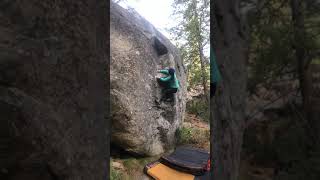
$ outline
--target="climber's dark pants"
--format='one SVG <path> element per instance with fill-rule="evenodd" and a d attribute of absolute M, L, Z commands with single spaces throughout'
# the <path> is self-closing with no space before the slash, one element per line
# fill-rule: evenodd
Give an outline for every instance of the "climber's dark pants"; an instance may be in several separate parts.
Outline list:
<path fill-rule="evenodd" d="M 175 88 L 170 88 L 167 82 L 163 82 L 158 79 L 158 81 L 161 87 L 163 87 L 162 94 L 163 94 L 161 100 L 172 99 L 174 99 L 174 95 L 177 91 L 179 89 Z"/>
<path fill-rule="evenodd" d="M 161 99 L 164 100 L 171 99 L 173 102 L 174 98 L 174 94 L 177 92 L 177 88 L 164 88 L 162 92 L 163 92 L 163 95 Z"/>
<path fill-rule="evenodd" d="M 210 83 L 210 98 L 214 97 L 216 90 L 216 86 L 218 85 L 214 82 L 215 83 Z"/>
<path fill-rule="evenodd" d="M 165 95 L 171 95 L 177 92 L 177 88 L 165 88 L 167 89 L 163 89 L 164 96 Z"/>

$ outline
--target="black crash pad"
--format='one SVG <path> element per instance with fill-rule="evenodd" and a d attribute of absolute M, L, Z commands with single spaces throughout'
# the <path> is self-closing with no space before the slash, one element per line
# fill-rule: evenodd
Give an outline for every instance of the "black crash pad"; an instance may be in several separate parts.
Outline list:
<path fill-rule="evenodd" d="M 200 175 L 204 175 L 207 170 L 208 161 L 210 157 L 209 152 L 205 151 L 206 150 L 191 147 L 183 146 L 184 147 L 179 147 L 171 154 L 167 156 L 163 156 L 160 158 L 160 162 L 171 168 L 188 173 L 199 176 Z"/>

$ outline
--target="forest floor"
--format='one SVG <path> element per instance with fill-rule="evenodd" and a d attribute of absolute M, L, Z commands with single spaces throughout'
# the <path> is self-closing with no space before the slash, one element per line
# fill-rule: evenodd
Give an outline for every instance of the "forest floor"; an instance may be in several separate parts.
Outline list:
<path fill-rule="evenodd" d="M 143 169 L 145 165 L 160 158 L 160 156 L 139 158 L 128 155 L 124 156 L 115 156 L 111 158 L 110 163 L 111 169 L 110 180 L 150 180 L 150 178 L 144 174 Z M 209 123 L 204 121 L 192 114 L 186 113 L 184 121 L 180 130 L 180 135 L 178 141 L 178 145 L 176 146 L 183 145 L 189 145 L 191 146 L 205 149 L 209 151 L 210 147 L 210 140 L 209 142 L 210 134 Z"/>

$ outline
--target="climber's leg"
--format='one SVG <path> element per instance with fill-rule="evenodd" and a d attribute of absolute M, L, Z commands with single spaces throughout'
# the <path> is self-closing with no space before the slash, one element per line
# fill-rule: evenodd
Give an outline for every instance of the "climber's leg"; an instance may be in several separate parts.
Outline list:
<path fill-rule="evenodd" d="M 167 88 L 169 89 L 164 89 L 164 94 L 163 99 L 169 101 L 167 100 L 171 101 L 174 101 L 174 95 L 177 91 L 177 88 Z"/>
<path fill-rule="evenodd" d="M 165 101 L 168 97 L 167 96 L 169 89 L 167 88 L 163 88 L 162 91 L 161 101 Z"/>

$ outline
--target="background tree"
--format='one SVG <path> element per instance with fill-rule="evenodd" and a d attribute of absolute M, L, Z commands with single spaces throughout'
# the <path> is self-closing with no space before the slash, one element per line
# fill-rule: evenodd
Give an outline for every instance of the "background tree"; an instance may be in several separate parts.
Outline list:
<path fill-rule="evenodd" d="M 274 117 L 279 122 L 284 122 L 285 118 L 289 119 L 289 127 L 285 127 L 288 131 L 279 134 L 272 144 L 263 144 L 264 149 L 273 149 L 272 153 L 261 152 L 257 149 L 255 153 L 256 157 L 269 157 L 274 165 L 275 170 L 285 172 L 287 177 L 303 177 L 309 179 L 319 179 L 318 171 L 320 160 L 319 147 L 315 146 L 319 143 L 319 133 L 320 125 L 317 119 L 310 115 L 320 113 L 315 111 L 314 104 L 314 92 L 312 92 L 311 71 L 312 67 L 319 62 L 320 35 L 319 37 L 320 26 L 319 1 L 311 0 L 302 1 L 288 0 L 272 0 L 268 1 L 260 0 L 247 0 L 242 2 L 242 6 L 241 10 L 248 11 L 250 15 L 248 19 L 250 30 L 248 75 L 249 77 L 248 86 L 250 91 L 250 95 L 254 94 L 258 95 L 261 85 L 267 89 L 267 93 L 274 91 L 281 94 L 281 96 L 285 95 L 286 90 L 276 90 L 275 85 L 281 85 L 283 88 L 283 79 L 290 83 L 298 81 L 298 86 L 294 90 L 297 94 L 288 98 L 290 101 L 287 106 L 275 108 L 278 110 L 289 110 L 290 114 L 282 117 Z M 257 148 L 247 140 L 245 148 Z M 289 147 L 296 146 L 296 148 L 289 153 L 285 147 Z M 283 146 L 280 145 L 284 142 L 291 142 Z M 297 108 L 292 108 L 290 104 L 294 104 Z M 253 124 L 258 126 L 259 122 L 253 122 Z M 275 125 L 270 120 L 270 126 Z M 280 156 L 284 154 L 288 157 Z"/>
<path fill-rule="evenodd" d="M 209 57 L 205 56 L 204 49 L 209 46 L 210 10 L 209 0 L 193 0 L 189 1 L 185 0 L 175 0 L 173 4 L 174 8 L 174 17 L 178 20 L 178 25 L 169 29 L 170 33 L 173 37 L 173 39 L 177 44 L 182 54 L 184 62 L 187 66 L 188 71 L 188 75 L 189 89 L 201 84 L 203 88 L 207 103 L 209 102 L 208 94 L 209 66 Z"/>
<path fill-rule="evenodd" d="M 304 117 L 312 124 L 309 115 L 313 113 L 309 111 L 310 107 L 311 89 L 310 64 L 316 61 L 319 56 L 320 38 L 319 33 L 319 2 L 312 0 L 306 1 L 276 0 L 264 1 L 260 0 L 255 2 L 247 1 L 243 4 L 252 4 L 252 14 L 249 19 L 250 29 L 249 76 L 248 86 L 250 91 L 253 92 L 258 84 L 266 84 L 269 86 L 274 83 L 281 80 L 283 76 L 291 75 L 294 79 L 298 79 L 300 83 L 299 89 L 303 100 Z"/>
<path fill-rule="evenodd" d="M 312 105 L 311 102 L 312 91 L 312 87 L 310 67 L 312 61 L 316 56 L 312 54 L 317 54 L 319 50 L 314 47 L 317 47 L 315 40 L 315 35 L 310 38 L 310 34 L 308 34 L 306 27 L 307 25 L 305 21 L 307 12 L 306 13 L 306 8 L 307 4 L 306 1 L 291 0 L 290 2 L 292 18 L 293 34 L 293 42 L 292 42 L 295 52 L 295 58 L 297 62 L 297 73 L 299 78 L 300 86 L 300 90 L 303 102 L 302 105 L 305 116 L 309 123 L 313 127 L 314 134 L 318 134 L 319 127 L 317 127 L 317 123 L 313 121 L 319 121 L 317 120 L 313 120 L 311 116 L 310 116 L 313 112 L 310 110 Z M 316 138 L 318 139 L 320 138 L 320 136 Z M 308 2 L 311 3 L 311 1 Z"/>

